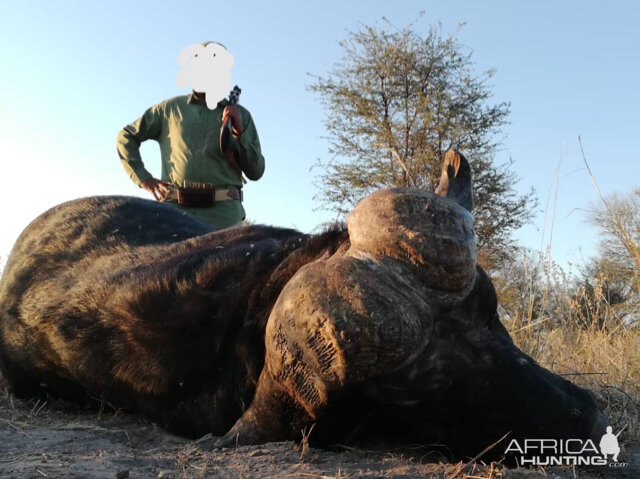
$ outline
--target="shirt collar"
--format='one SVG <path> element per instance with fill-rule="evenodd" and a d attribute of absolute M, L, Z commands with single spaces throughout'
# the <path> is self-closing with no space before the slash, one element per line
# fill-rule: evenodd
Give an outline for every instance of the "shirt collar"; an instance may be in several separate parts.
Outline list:
<path fill-rule="evenodd" d="M 199 104 L 206 106 L 206 103 L 199 101 L 198 99 L 193 92 L 192 92 L 188 95 L 187 100 L 188 103 Z M 222 107 L 226 106 L 229 102 L 228 99 L 224 98 L 218 102 L 217 107 Z"/>

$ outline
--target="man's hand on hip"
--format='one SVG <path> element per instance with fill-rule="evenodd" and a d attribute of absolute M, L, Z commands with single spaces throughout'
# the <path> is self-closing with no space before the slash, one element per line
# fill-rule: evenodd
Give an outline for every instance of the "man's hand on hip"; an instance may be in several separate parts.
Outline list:
<path fill-rule="evenodd" d="M 141 183 L 140 187 L 149 192 L 153 195 L 155 199 L 159 201 L 163 201 L 167 198 L 171 191 L 172 186 L 170 182 L 166 181 L 162 181 L 155 178 L 149 178 Z"/>
<path fill-rule="evenodd" d="M 222 117 L 223 124 L 226 124 L 227 120 L 231 119 L 232 124 L 233 132 L 236 136 L 240 136 L 244 131 L 244 127 L 240 111 L 236 106 L 227 105 L 224 109 Z"/>

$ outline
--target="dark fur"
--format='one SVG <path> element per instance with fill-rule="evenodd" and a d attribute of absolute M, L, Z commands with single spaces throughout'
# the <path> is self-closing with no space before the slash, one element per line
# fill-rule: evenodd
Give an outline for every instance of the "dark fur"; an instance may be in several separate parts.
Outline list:
<path fill-rule="evenodd" d="M 382 432 L 387 437 L 401 433 L 414 440 L 444 443 L 461 454 L 474 454 L 510 430 L 519 437 L 586 437 L 603 432 L 604 419 L 586 392 L 542 368 L 516 348 L 498 318 L 495 292 L 489 278 L 478 267 L 469 293 L 448 304 L 433 300 L 432 293 L 411 270 L 388 258 L 379 261 L 405 272 L 414 303 L 431 302 L 420 322 L 421 337 L 392 346 L 413 359 L 394 364 L 394 352 L 382 342 L 371 352 L 363 342 L 368 318 L 335 322 L 335 337 L 349 358 L 364 358 L 374 364 L 383 353 L 392 359 L 368 370 L 365 362 L 344 366 L 359 378 L 331 388 L 312 416 L 288 393 L 265 368 L 265 325 L 283 288 L 303 266 L 313 263 L 311 280 L 322 279 L 334 289 L 312 291 L 308 281 L 289 296 L 314 312 L 332 302 L 338 312 L 353 285 L 385 291 L 387 276 L 372 284 L 347 274 L 349 265 L 360 269 L 368 260 L 323 261 L 347 256 L 350 239 L 344 228 L 335 227 L 319 235 L 306 235 L 292 229 L 252 226 L 212 232 L 209 226 L 169 205 L 128 197 L 94 197 L 58 205 L 35 220 L 17 240 L 0 282 L 0 370 L 18 396 L 54 395 L 81 402 L 90 397 L 141 413 L 175 432 L 194 437 L 210 432 L 247 442 L 290 438 L 318 418 L 317 434 L 331 441 L 340 430 L 344 441 L 357 430 Z M 372 294 L 370 310 L 377 314 L 380 338 L 396 329 L 399 311 L 410 311 L 414 304 L 396 304 L 385 296 Z M 298 352 L 295 360 L 314 367 L 313 349 L 301 350 L 306 337 L 293 335 L 282 348 Z M 283 324 L 306 317 L 275 318 Z M 290 383 L 302 390 L 308 385 L 302 380 Z M 327 350 L 318 347 L 320 360 Z"/>
<path fill-rule="evenodd" d="M 50 394 L 78 401 L 91 397 L 105 399 L 124 408 L 140 411 L 173 431 L 190 436 L 226 432 L 250 402 L 264 359 L 264 327 L 272 305 L 285 282 L 303 265 L 326 252 L 331 254 L 348 236 L 339 227 L 314 237 L 289 229 L 255 226 L 212 232 L 209 226 L 169 205 L 125 197 L 95 197 L 63 204 L 38 217 L 20 236 L 7 263 L 0 286 L 0 367 L 15 394 L 25 397 Z"/>

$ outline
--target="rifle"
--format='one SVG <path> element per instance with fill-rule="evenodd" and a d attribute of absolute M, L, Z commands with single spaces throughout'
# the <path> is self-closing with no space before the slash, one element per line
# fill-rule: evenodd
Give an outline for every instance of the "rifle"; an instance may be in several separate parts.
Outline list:
<path fill-rule="evenodd" d="M 220 149 L 223 153 L 227 153 L 229 149 L 230 138 L 232 131 L 232 123 L 230 119 L 221 127 L 220 136 Z M 229 96 L 229 105 L 233 106 L 237 105 L 241 93 L 241 89 L 236 85 L 230 93 Z"/>
<path fill-rule="evenodd" d="M 227 157 L 231 165 L 240 177 L 242 183 L 246 185 L 246 180 L 243 175 L 241 168 L 235 159 L 232 151 L 229 147 L 232 130 L 232 123 L 230 119 L 221 127 L 219 144 L 221 150 Z M 229 96 L 229 105 L 233 106 L 237 105 L 241 91 L 241 89 L 236 85 L 230 93 Z"/>

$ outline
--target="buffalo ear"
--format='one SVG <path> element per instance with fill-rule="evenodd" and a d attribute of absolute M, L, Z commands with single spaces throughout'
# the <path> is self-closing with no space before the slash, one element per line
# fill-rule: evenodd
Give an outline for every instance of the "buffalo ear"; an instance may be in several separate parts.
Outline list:
<path fill-rule="evenodd" d="M 469 310 L 478 315 L 479 320 L 485 323 L 488 329 L 492 330 L 506 337 L 511 342 L 513 342 L 508 332 L 500 319 L 498 312 L 498 298 L 493 283 L 485 271 L 478 265 L 476 265 L 476 278 L 474 288 L 466 300 L 470 302 L 468 306 Z"/>
<path fill-rule="evenodd" d="M 200 44 L 194 44 L 189 46 L 188 46 L 181 51 L 178 56 L 177 61 L 178 64 L 181 65 L 185 64 L 188 60 L 198 53 L 199 53 L 205 48 Z"/>

